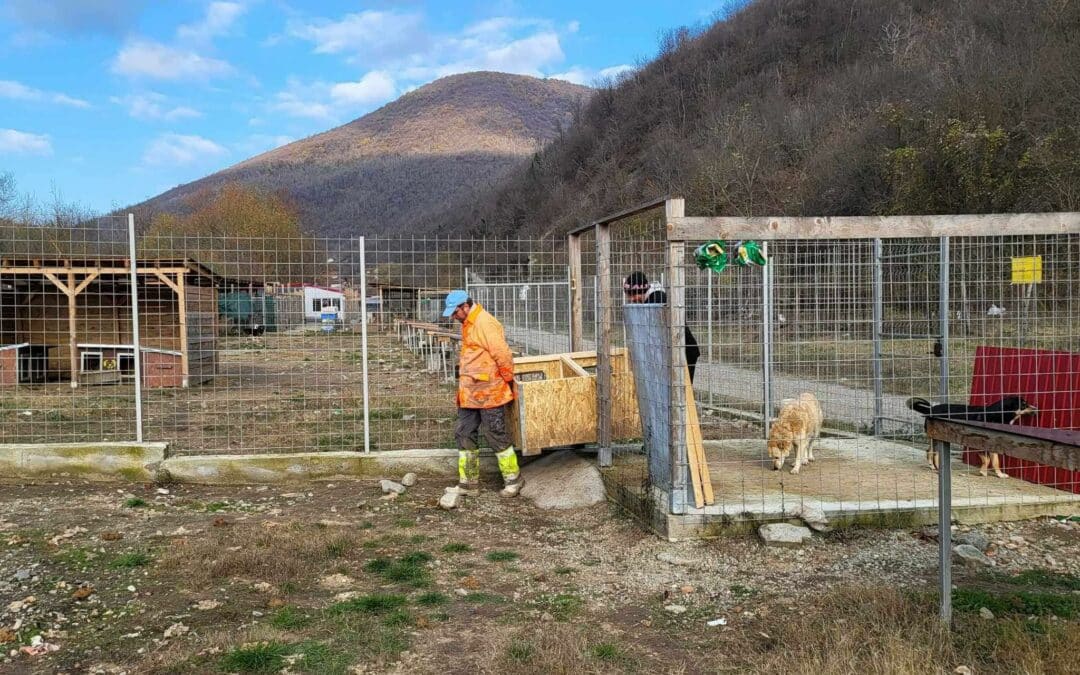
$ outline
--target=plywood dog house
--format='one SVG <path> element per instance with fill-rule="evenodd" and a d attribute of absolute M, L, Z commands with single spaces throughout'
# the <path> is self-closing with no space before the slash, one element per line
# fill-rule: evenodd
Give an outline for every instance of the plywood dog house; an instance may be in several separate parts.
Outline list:
<path fill-rule="evenodd" d="M 0 366 L 0 386 L 52 381 L 71 381 L 71 385 L 121 383 L 134 377 L 130 272 L 127 258 L 93 259 L 18 259 L 0 258 Z M 191 260 L 153 260 L 138 260 L 140 341 L 144 385 L 155 387 L 184 387 L 205 381 L 214 375 L 217 322 L 217 277 L 206 267 Z"/>
<path fill-rule="evenodd" d="M 514 359 L 517 395 L 509 416 L 512 437 L 517 448 L 526 456 L 540 454 L 544 448 L 593 443 L 597 442 L 597 396 L 595 368 L 597 363 L 597 352 L 577 352 L 551 355 L 519 357 Z M 618 348 L 612 351 L 612 421 L 613 437 L 617 439 L 637 438 L 641 436 L 640 422 L 633 380 L 626 351 Z"/>

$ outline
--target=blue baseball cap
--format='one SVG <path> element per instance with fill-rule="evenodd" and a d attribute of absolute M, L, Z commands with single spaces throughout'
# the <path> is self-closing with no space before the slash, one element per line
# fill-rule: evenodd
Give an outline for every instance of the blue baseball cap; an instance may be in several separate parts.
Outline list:
<path fill-rule="evenodd" d="M 445 303 L 445 308 L 442 317 L 450 317 L 454 312 L 458 306 L 466 302 L 469 297 L 467 292 L 463 290 L 453 290 L 446 296 Z"/>

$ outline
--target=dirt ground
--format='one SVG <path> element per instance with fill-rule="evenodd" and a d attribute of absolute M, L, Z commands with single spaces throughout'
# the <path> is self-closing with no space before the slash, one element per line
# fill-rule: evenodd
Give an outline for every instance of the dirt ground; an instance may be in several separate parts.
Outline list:
<path fill-rule="evenodd" d="M 264 487 L 139 486 L 75 482 L 0 485 L 0 673 L 383 672 L 846 672 L 954 672 L 1077 672 L 1080 648 L 1080 518 L 980 526 L 993 566 L 955 568 L 956 631 L 949 635 L 936 622 L 936 535 L 931 531 L 844 530 L 818 536 L 800 549 L 769 548 L 750 535 L 703 542 L 664 543 L 606 505 L 572 511 L 540 511 L 528 500 L 505 500 L 489 489 L 457 511 L 441 511 L 435 504 L 444 484 L 422 475 L 417 485 L 395 500 L 385 500 L 375 480 Z"/>

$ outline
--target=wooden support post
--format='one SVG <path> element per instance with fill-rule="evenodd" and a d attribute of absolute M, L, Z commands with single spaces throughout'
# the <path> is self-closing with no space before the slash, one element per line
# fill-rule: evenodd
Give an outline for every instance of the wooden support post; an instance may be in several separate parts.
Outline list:
<path fill-rule="evenodd" d="M 667 267 L 670 289 L 668 295 L 669 300 L 667 308 L 671 350 L 670 394 L 670 454 L 671 468 L 670 509 L 673 514 L 685 513 L 687 496 L 688 470 L 686 399 L 683 380 L 686 365 L 685 354 L 685 241 L 669 241 Z M 665 217 L 667 222 L 684 216 L 684 200 L 679 197 L 665 201 Z"/>
<path fill-rule="evenodd" d="M 595 309 L 600 313 L 600 321 L 597 351 L 597 408 L 598 418 L 597 437 L 599 449 L 599 463 L 602 468 L 612 464 L 612 397 L 611 338 L 612 325 L 611 258 L 610 232 L 608 224 L 596 224 L 596 242 L 598 261 L 599 306 Z"/>
<path fill-rule="evenodd" d="M 176 290 L 178 301 L 178 306 L 180 342 L 182 377 L 182 387 L 186 389 L 189 385 L 189 343 L 187 331 L 186 297 L 185 280 L 185 275 L 182 273 L 177 273 L 176 278 Z"/>
<path fill-rule="evenodd" d="M 71 379 L 71 388 L 77 388 L 79 383 L 79 362 L 77 328 L 77 296 L 74 291 L 75 283 L 74 273 L 69 271 L 67 275 L 67 285 L 61 289 L 67 294 L 68 304 L 68 312 Z"/>
<path fill-rule="evenodd" d="M 583 350 L 583 328 L 584 322 L 582 282 L 581 247 L 580 234 L 571 234 L 568 238 L 568 244 L 571 292 L 571 340 L 570 351 L 575 352 Z"/>

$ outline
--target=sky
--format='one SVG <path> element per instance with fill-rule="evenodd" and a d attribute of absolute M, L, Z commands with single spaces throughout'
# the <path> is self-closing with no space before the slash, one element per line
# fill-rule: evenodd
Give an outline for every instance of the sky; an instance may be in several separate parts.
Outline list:
<path fill-rule="evenodd" d="M 683 0 L 679 3 L 549 0 L 319 2 L 291 0 L 0 0 L 0 173 L 13 173 L 19 192 L 49 203 L 55 198 L 101 212 L 130 205 L 273 148 L 353 120 L 432 80 L 455 73 L 490 70 L 554 78 L 590 85 L 621 74 L 654 56 L 664 30 L 710 23 L 731 0 Z"/>

